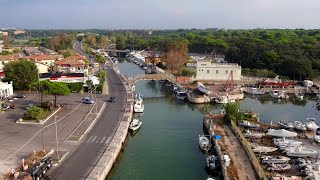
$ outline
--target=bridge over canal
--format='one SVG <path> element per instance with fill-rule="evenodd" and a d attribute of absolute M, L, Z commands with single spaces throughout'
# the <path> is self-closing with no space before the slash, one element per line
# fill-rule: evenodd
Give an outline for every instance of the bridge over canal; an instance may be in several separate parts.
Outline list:
<path fill-rule="evenodd" d="M 177 81 L 175 76 L 174 75 L 165 73 L 166 74 L 139 74 L 132 77 L 128 77 L 127 80 L 127 82 L 131 85 L 132 85 L 139 81 L 144 80 L 165 80 L 169 81 L 173 83 L 177 83 L 175 82 Z"/>

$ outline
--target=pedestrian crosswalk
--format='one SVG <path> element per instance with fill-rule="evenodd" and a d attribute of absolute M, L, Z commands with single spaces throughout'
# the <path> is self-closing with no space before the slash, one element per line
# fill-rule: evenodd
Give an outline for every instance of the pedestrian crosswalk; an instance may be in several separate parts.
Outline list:
<path fill-rule="evenodd" d="M 99 144 L 97 143 L 102 144 L 108 144 L 110 142 L 111 138 L 106 136 L 91 136 L 87 138 L 85 142 L 88 143 L 94 143 Z"/>

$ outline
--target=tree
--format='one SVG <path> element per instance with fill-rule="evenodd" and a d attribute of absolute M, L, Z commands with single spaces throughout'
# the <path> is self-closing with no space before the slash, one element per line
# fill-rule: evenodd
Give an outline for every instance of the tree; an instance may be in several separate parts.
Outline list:
<path fill-rule="evenodd" d="M 102 36 L 99 43 L 99 46 L 102 50 L 103 49 L 108 45 L 109 40 L 107 36 L 102 35 Z"/>
<path fill-rule="evenodd" d="M 116 41 L 116 48 L 119 49 L 125 49 L 126 47 L 126 41 L 127 41 L 126 37 L 120 34 L 117 38 Z"/>
<path fill-rule="evenodd" d="M 33 107 L 29 107 L 25 113 L 24 112 L 23 119 L 26 120 L 41 120 L 45 117 L 44 112 L 42 108 L 35 106 L 31 106 Z"/>
<path fill-rule="evenodd" d="M 94 34 L 90 33 L 87 37 L 86 40 L 88 44 L 92 47 L 94 47 L 96 43 L 96 38 Z"/>
<path fill-rule="evenodd" d="M 226 113 L 225 118 L 225 120 L 229 122 L 234 121 L 238 120 L 237 119 L 237 118 L 239 111 L 239 104 L 238 102 L 234 103 L 230 103 L 230 102 L 224 105 L 225 115 Z"/>
<path fill-rule="evenodd" d="M 9 37 L 7 36 L 2 35 L 1 37 L 0 35 L 0 40 L 3 40 L 3 43 L 4 47 L 8 48 L 9 46 L 10 48 L 11 43 Z"/>
<path fill-rule="evenodd" d="M 5 81 L 13 81 L 13 85 L 16 91 L 17 90 L 27 90 L 29 89 L 29 85 L 33 83 L 38 81 L 38 71 L 37 67 L 34 62 L 25 60 L 26 59 L 22 59 L 18 61 L 15 61 L 5 64 L 4 68 L 5 76 Z"/>
<path fill-rule="evenodd" d="M 59 82 L 50 82 L 49 80 L 45 80 L 48 82 L 45 82 L 47 86 L 44 87 L 44 93 L 50 95 L 54 95 L 54 106 L 57 107 L 57 97 L 60 96 L 65 96 L 70 94 L 70 91 L 68 87 L 65 83 Z"/>
<path fill-rule="evenodd" d="M 99 70 L 101 70 L 101 64 L 104 64 L 106 60 L 105 59 L 104 57 L 98 54 L 97 56 L 96 54 L 96 60 L 99 64 Z"/>
<path fill-rule="evenodd" d="M 185 64 L 189 58 L 187 54 L 188 50 L 188 48 L 186 44 L 181 42 L 174 42 L 167 44 L 167 46 L 165 48 L 163 53 L 162 54 L 162 58 L 166 65 L 169 70 L 170 68 L 171 73 L 174 72 L 179 72 L 181 69 Z"/>
<path fill-rule="evenodd" d="M 38 91 L 40 94 L 40 104 L 42 103 L 43 97 L 43 93 L 44 89 L 48 89 L 48 85 L 49 86 L 51 82 L 46 80 L 47 81 L 40 81 L 34 82 L 29 85 L 29 88 L 34 91 Z"/>

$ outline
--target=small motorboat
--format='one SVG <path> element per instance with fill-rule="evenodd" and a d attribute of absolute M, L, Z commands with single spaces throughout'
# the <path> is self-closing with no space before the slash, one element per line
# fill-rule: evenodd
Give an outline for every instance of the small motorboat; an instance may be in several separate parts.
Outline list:
<path fill-rule="evenodd" d="M 217 156 L 213 155 L 207 155 L 206 157 L 206 161 L 207 167 L 209 171 L 214 171 L 218 169 L 219 165 L 219 160 Z"/>
<path fill-rule="evenodd" d="M 314 118 L 307 118 L 307 122 L 305 124 L 306 128 L 311 131 L 315 131 L 320 127 L 315 123 L 316 119 Z"/>
<path fill-rule="evenodd" d="M 215 103 L 220 104 L 227 104 L 228 102 L 228 97 L 226 96 L 220 96 L 215 99 Z"/>
<path fill-rule="evenodd" d="M 260 153 L 268 153 L 273 152 L 279 149 L 275 147 L 260 146 L 256 146 L 253 148 L 253 152 Z"/>
<path fill-rule="evenodd" d="M 314 141 L 318 142 L 319 144 L 320 140 L 320 128 L 318 128 L 314 133 Z"/>
<path fill-rule="evenodd" d="M 142 123 L 142 122 L 137 119 L 133 119 L 129 126 L 129 129 L 133 131 L 133 132 L 137 130 L 141 127 Z"/>
<path fill-rule="evenodd" d="M 303 100 L 304 96 L 304 94 L 302 93 L 295 93 L 295 97 L 299 100 Z"/>
<path fill-rule="evenodd" d="M 311 149 L 308 149 L 304 147 L 291 147 L 293 148 L 289 148 L 285 149 L 285 151 L 287 155 L 287 156 L 296 157 L 312 157 L 314 158 L 318 156 L 319 154 L 319 152 L 315 150 Z"/>
<path fill-rule="evenodd" d="M 291 144 L 302 145 L 302 142 L 295 140 L 288 139 L 284 138 L 274 138 L 273 141 L 276 147 L 277 146 L 286 145 Z"/>
<path fill-rule="evenodd" d="M 243 123 L 239 123 L 239 126 L 241 126 L 245 128 L 254 128 L 259 127 L 259 125 L 251 123 L 252 122 L 246 121 L 241 122 Z"/>
<path fill-rule="evenodd" d="M 320 164 L 320 161 L 318 160 L 312 160 L 308 159 L 298 158 L 296 161 L 296 162 L 300 168 L 304 168 L 308 165 L 311 165 Z"/>
<path fill-rule="evenodd" d="M 261 95 L 265 94 L 265 91 L 259 90 L 256 88 L 251 88 L 250 90 L 246 91 L 246 93 L 254 95 Z"/>
<path fill-rule="evenodd" d="M 285 156 L 263 156 L 261 162 L 266 164 L 270 164 L 268 163 L 273 164 L 271 163 L 277 164 L 281 164 L 286 163 L 290 161 L 290 158 Z"/>
<path fill-rule="evenodd" d="M 144 109 L 144 105 L 140 102 L 136 102 L 134 106 L 134 112 L 137 113 L 143 113 Z"/>
<path fill-rule="evenodd" d="M 257 138 L 258 139 L 264 136 L 264 134 L 262 133 L 254 132 L 250 132 L 248 129 L 247 132 L 243 134 L 246 138 Z"/>
<path fill-rule="evenodd" d="M 271 179 L 272 180 L 303 180 L 302 177 L 298 176 L 290 176 L 278 175 L 274 175 L 276 176 L 272 176 Z"/>
<path fill-rule="evenodd" d="M 292 122 L 284 122 L 281 120 L 278 122 L 277 122 L 280 126 L 287 129 L 294 128 L 294 126 Z"/>
<path fill-rule="evenodd" d="M 266 169 L 269 171 L 285 171 L 291 169 L 291 165 L 289 164 L 272 164 Z"/>
<path fill-rule="evenodd" d="M 199 145 L 202 150 L 207 151 L 210 149 L 210 140 L 206 137 L 204 136 L 206 135 L 199 135 Z"/>
<path fill-rule="evenodd" d="M 176 98 L 180 100 L 185 100 L 187 97 L 187 92 L 185 91 L 177 91 L 176 94 Z"/>
<path fill-rule="evenodd" d="M 299 121 L 295 121 L 293 124 L 294 125 L 294 129 L 295 129 L 299 131 L 306 131 L 307 129 L 305 124 Z"/>
<path fill-rule="evenodd" d="M 271 90 L 269 93 L 269 94 L 272 98 L 276 98 L 277 99 L 281 98 L 281 93 L 277 90 Z"/>

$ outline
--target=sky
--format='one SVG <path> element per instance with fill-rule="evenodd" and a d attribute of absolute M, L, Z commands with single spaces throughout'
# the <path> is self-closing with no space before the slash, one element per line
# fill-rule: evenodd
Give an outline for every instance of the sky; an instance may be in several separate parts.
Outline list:
<path fill-rule="evenodd" d="M 320 0 L 0 0 L 0 28 L 42 29 L 91 29 L 95 28 L 100 29 L 187 29 L 196 28 L 200 29 L 211 28 L 240 29 L 271 28 L 296 28 L 313 29 L 320 28 Z"/>

